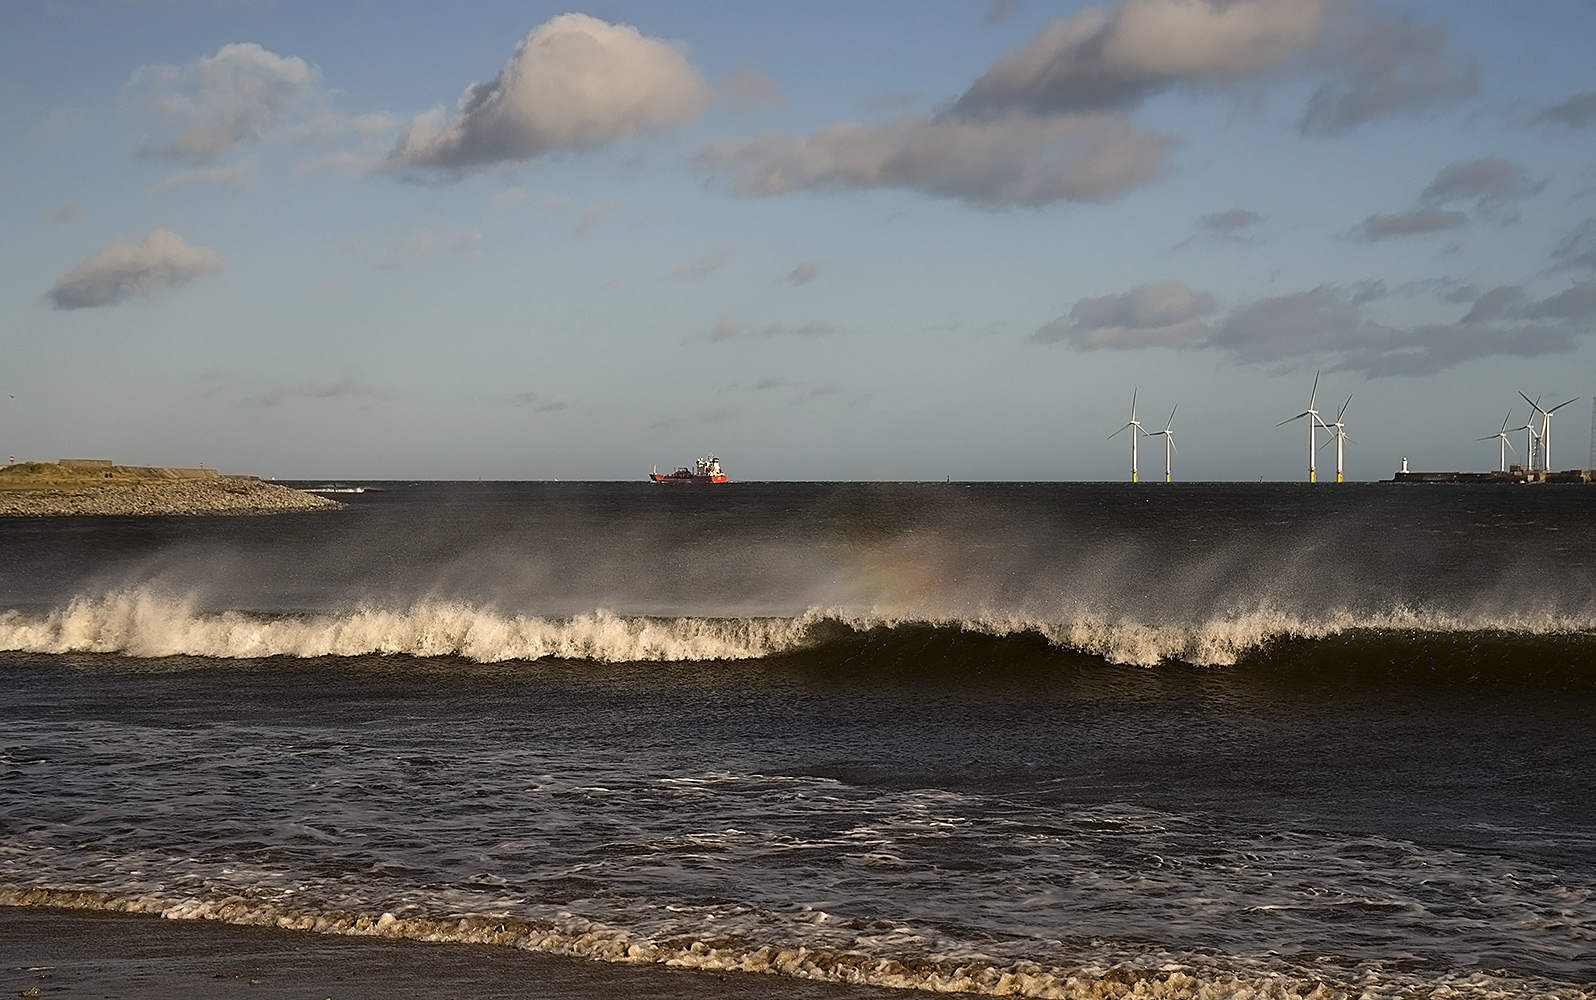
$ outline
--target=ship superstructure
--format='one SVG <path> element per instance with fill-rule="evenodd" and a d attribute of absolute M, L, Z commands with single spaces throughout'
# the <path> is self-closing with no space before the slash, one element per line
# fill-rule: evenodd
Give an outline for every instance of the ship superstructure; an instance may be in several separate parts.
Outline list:
<path fill-rule="evenodd" d="M 728 479 L 721 467 L 718 457 L 711 453 L 695 460 L 693 468 L 680 467 L 673 472 L 665 474 L 658 473 L 657 469 L 650 474 L 650 481 L 662 484 L 693 484 L 726 483 Z"/>

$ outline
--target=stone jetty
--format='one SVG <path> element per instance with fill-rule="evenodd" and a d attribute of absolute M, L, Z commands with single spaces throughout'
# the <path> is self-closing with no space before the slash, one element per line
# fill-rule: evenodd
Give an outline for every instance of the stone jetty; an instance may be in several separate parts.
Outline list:
<path fill-rule="evenodd" d="M 90 470 L 76 464 L 28 462 L 0 467 L 0 516 L 141 516 L 256 515 L 340 509 L 341 503 L 249 476 L 225 476 L 208 469 L 196 476 L 189 470 L 113 466 L 108 463 Z"/>

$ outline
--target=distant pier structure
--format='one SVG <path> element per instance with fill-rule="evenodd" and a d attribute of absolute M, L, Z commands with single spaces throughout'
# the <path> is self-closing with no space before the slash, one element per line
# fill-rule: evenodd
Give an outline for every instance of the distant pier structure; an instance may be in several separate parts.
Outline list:
<path fill-rule="evenodd" d="M 1487 472 L 1438 471 L 1409 471 L 1404 458 L 1402 469 L 1395 473 L 1391 482 L 1403 483 L 1454 484 L 1523 484 L 1564 483 L 1587 484 L 1596 482 L 1596 469 L 1579 469 L 1550 472 L 1543 470 L 1529 470 L 1520 465 L 1512 465 L 1505 471 L 1495 470 Z"/>

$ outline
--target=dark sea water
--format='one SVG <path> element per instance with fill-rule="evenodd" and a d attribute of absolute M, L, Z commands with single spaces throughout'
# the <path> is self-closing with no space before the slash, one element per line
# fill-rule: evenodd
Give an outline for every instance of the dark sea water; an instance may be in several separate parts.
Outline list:
<path fill-rule="evenodd" d="M 335 933 L 500 944 L 608 961 L 661 962 L 856 983 L 1041 996 L 1596 996 L 1596 489 L 1549 486 L 958 484 L 385 484 L 334 513 L 247 518 L 4 519 L 0 535 L 0 903 L 155 913 Z"/>

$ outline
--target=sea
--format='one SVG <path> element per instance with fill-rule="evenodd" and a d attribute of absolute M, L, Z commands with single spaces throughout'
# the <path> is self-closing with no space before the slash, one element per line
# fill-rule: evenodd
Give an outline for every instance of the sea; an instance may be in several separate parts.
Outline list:
<path fill-rule="evenodd" d="M 255 517 L 0 519 L 0 906 L 106 911 L 408 941 L 528 949 L 599 963 L 660 964 L 790 982 L 1034 997 L 1596 998 L 1596 490 L 1577 486 L 1340 484 L 764 483 L 661 487 L 643 483 L 379 482 L 338 498 L 343 510 Z"/>

